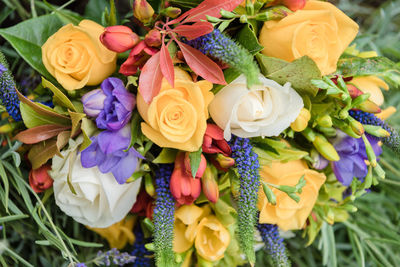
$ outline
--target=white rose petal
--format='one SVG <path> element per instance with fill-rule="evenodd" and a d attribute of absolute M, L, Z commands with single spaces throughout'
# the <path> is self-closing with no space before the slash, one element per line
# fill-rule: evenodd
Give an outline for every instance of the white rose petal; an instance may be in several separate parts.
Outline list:
<path fill-rule="evenodd" d="M 209 111 L 212 118 L 218 126 L 224 129 L 224 136 L 226 140 L 230 140 L 232 134 L 245 138 L 260 136 L 277 136 L 288 127 L 297 117 L 303 107 L 303 101 L 299 94 L 291 87 L 290 83 L 286 83 L 283 87 L 273 80 L 268 79 L 261 75 L 258 77 L 262 85 L 254 85 L 251 89 L 247 89 L 245 76 L 241 75 L 231 83 L 218 92 L 209 106 Z"/>
<path fill-rule="evenodd" d="M 81 166 L 80 154 L 76 156 L 78 144 L 82 143 L 80 139 L 77 143 L 71 139 L 69 149 L 61 152 L 64 158 L 56 156 L 53 159 L 52 170 L 50 174 L 54 180 L 53 185 L 56 203 L 63 212 L 72 217 L 78 222 L 96 228 L 104 228 L 122 220 L 131 209 L 136 200 L 140 188 L 141 178 L 131 183 L 120 185 L 111 173 L 102 174 L 97 167 L 91 168 L 85 168 Z M 73 188 L 77 194 L 72 193 L 67 181 L 68 173 L 71 168 L 70 180 Z"/>

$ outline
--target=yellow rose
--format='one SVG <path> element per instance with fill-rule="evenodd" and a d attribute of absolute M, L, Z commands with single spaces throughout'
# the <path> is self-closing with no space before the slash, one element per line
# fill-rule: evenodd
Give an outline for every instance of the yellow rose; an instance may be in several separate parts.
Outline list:
<path fill-rule="evenodd" d="M 116 53 L 111 51 L 104 47 L 100 41 L 99 37 L 103 33 L 104 29 L 101 25 L 89 20 L 82 20 L 77 27 L 71 24 L 64 26 L 51 36 L 42 47 L 42 60 L 46 68 L 66 90 L 72 90 L 79 89 L 87 85 L 97 85 L 114 72 L 116 68 Z"/>
<path fill-rule="evenodd" d="M 204 213 L 209 213 L 209 210 L 205 210 L 193 204 L 191 205 L 184 205 L 179 208 L 175 213 L 174 231 L 173 248 L 174 252 L 179 253 L 186 252 L 193 244 L 194 240 L 196 236 L 196 231 L 201 218 L 206 214 Z"/>
<path fill-rule="evenodd" d="M 111 248 L 115 248 L 120 249 L 124 248 L 127 243 L 132 245 L 135 241 L 135 237 L 132 231 L 135 223 L 136 219 L 135 217 L 127 217 L 121 221 L 110 226 L 106 228 L 94 228 L 87 226 L 88 229 L 95 232 L 107 240 Z"/>
<path fill-rule="evenodd" d="M 169 147 L 192 152 L 198 150 L 202 144 L 205 131 L 207 126 L 206 121 L 208 117 L 208 106 L 213 98 L 213 94 L 209 91 L 212 87 L 212 83 L 204 80 L 194 83 L 189 74 L 178 68 L 175 68 L 175 85 L 174 89 L 164 78 L 161 89 L 158 95 L 154 97 L 151 103 L 147 104 L 139 93 L 137 99 L 137 107 L 140 114 L 145 121 L 141 126 L 143 134 L 160 147 Z"/>
<path fill-rule="evenodd" d="M 199 224 L 195 241 L 195 247 L 198 255 L 205 259 L 205 260 L 213 262 L 222 259 L 227 248 L 231 241 L 231 237 L 228 231 L 214 215 L 209 215 L 201 220 Z"/>
<path fill-rule="evenodd" d="M 272 162 L 270 166 L 264 166 L 260 171 L 260 175 L 263 181 L 277 185 L 295 186 L 303 174 L 307 184 L 303 187 L 302 192 L 299 196 L 301 200 L 298 204 L 286 194 L 274 188 L 272 190 L 276 196 L 276 206 L 269 203 L 261 187 L 258 194 L 258 208 L 260 211 L 259 223 L 277 224 L 283 231 L 298 229 L 302 228 L 314 205 L 317 199 L 319 190 L 326 178 L 325 174 L 312 170 L 311 171 L 303 160 L 297 160 L 284 163 L 277 161 Z"/>
<path fill-rule="evenodd" d="M 278 58 L 288 61 L 292 61 L 305 55 L 313 59 L 318 66 L 322 74 L 326 75 L 335 71 L 337 66 L 337 62 L 340 56 L 357 34 L 358 30 L 358 25 L 333 5 L 327 2 L 319 1 L 307 1 L 304 8 L 291 14 L 279 21 L 272 20 L 265 22 L 260 34 L 259 39 L 260 43 L 265 47 L 262 52 L 264 55 Z"/>
<path fill-rule="evenodd" d="M 356 77 L 351 80 L 350 83 L 353 84 L 364 93 L 370 93 L 371 95 L 369 99 L 373 102 L 379 106 L 383 104 L 384 100 L 384 97 L 382 93 L 381 88 L 387 90 L 389 89 L 389 87 L 384 81 L 379 78 L 375 76 L 364 76 L 360 77 Z"/>

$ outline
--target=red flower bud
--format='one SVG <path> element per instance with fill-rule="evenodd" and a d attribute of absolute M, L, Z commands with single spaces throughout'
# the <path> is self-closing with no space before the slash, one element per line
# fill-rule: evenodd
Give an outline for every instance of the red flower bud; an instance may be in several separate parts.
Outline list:
<path fill-rule="evenodd" d="M 51 169 L 50 165 L 46 164 L 47 165 L 43 165 L 39 168 L 34 170 L 32 169 L 29 174 L 29 182 L 31 187 L 36 193 L 40 193 L 51 187 L 53 184 L 53 180 L 48 173 L 49 169 L 50 171 Z"/>
<path fill-rule="evenodd" d="M 200 178 L 202 177 L 204 172 L 207 165 L 207 163 L 205 158 L 202 153 L 201 155 L 201 159 L 199 167 L 194 178 Z M 187 153 L 186 151 L 184 162 L 185 170 L 190 177 L 192 177 L 190 160 L 188 151 Z"/>
<path fill-rule="evenodd" d="M 203 192 L 209 201 L 215 203 L 218 201 L 219 197 L 219 191 L 218 184 L 215 178 L 216 171 L 214 173 L 211 167 L 207 167 L 203 176 L 201 180 L 202 184 L 202 188 Z"/>
<path fill-rule="evenodd" d="M 132 213 L 136 213 L 141 216 L 145 216 L 149 218 L 150 219 L 152 219 L 153 213 L 153 198 L 145 191 L 147 190 L 142 190 L 137 197 L 137 200 L 133 206 L 131 210 Z"/>
<path fill-rule="evenodd" d="M 107 47 L 110 50 L 115 52 L 120 53 L 124 52 L 134 47 L 140 40 L 139 36 L 135 33 L 128 27 L 120 25 L 112 26 L 105 28 L 105 31 L 101 34 L 100 39 L 103 45 Z"/>
<path fill-rule="evenodd" d="M 352 99 L 353 99 L 363 94 L 365 94 L 355 86 L 350 84 L 348 84 L 346 85 L 350 95 Z"/>
<path fill-rule="evenodd" d="M 134 47 L 131 51 L 128 58 L 121 66 L 119 72 L 124 75 L 128 76 L 133 75 L 137 73 L 138 69 L 142 69 L 145 64 L 149 58 L 157 53 L 158 51 L 156 48 L 150 47 L 143 41 L 142 41 Z"/>
<path fill-rule="evenodd" d="M 221 153 L 226 156 L 230 156 L 231 154 L 231 149 L 227 142 L 225 141 L 224 137 L 223 130 L 216 125 L 214 124 L 207 124 L 207 126 L 203 141 L 202 149 L 204 153 L 208 153 L 210 154 L 217 153 Z"/>
<path fill-rule="evenodd" d="M 287 7 L 292 11 L 296 11 L 304 8 L 305 4 L 306 4 L 306 0 L 281 0 L 281 3 Z"/>
<path fill-rule="evenodd" d="M 147 46 L 154 47 L 158 47 L 162 44 L 161 35 L 160 31 L 154 29 L 150 31 L 146 34 L 144 41 L 145 42 Z"/>
<path fill-rule="evenodd" d="M 185 170 L 184 162 L 185 158 L 185 154 L 180 151 L 177 156 L 174 169 L 170 181 L 170 189 L 173 196 L 180 205 L 184 204 L 189 205 L 193 203 L 199 196 L 201 192 L 201 184 L 200 179 L 195 179 L 190 176 Z"/>

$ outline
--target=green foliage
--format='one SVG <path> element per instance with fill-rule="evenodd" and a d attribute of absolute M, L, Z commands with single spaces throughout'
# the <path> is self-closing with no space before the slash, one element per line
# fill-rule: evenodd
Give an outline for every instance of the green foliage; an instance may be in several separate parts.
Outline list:
<path fill-rule="evenodd" d="M 283 86 L 287 81 L 291 83 L 293 88 L 301 95 L 309 95 L 314 96 L 318 93 L 318 88 L 312 84 L 311 80 L 321 78 L 321 74 L 318 67 L 312 59 L 306 56 L 304 56 L 289 63 L 283 60 L 258 54 L 256 57 L 260 65 L 261 71 L 266 77 L 272 79 L 276 81 Z"/>
<path fill-rule="evenodd" d="M 52 82 L 55 83 L 54 79 L 45 68 L 42 62 L 42 58 L 41 47 L 51 35 L 55 33 L 58 29 L 62 27 L 63 25 L 58 16 L 54 14 L 51 14 L 28 20 L 11 27 L 3 29 L 0 29 L 0 35 L 8 41 L 24 60 L 28 63 L 36 70 L 45 77 Z"/>

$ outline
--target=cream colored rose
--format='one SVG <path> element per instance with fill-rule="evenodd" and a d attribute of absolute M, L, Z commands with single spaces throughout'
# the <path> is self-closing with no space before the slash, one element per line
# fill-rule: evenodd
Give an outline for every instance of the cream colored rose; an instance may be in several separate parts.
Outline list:
<path fill-rule="evenodd" d="M 259 41 L 264 46 L 263 55 L 279 58 L 288 61 L 292 61 L 305 55 L 307 55 L 315 61 L 323 75 L 333 73 L 336 69 L 338 60 L 340 56 L 355 37 L 358 31 L 358 25 L 341 11 L 333 5 L 327 2 L 319 1 L 307 1 L 304 8 L 291 14 L 279 21 L 273 20 L 265 22 L 263 27 L 260 32 Z"/>
<path fill-rule="evenodd" d="M 72 90 L 79 89 L 87 85 L 96 85 L 100 83 L 115 71 L 116 67 L 116 53 L 109 50 L 103 46 L 99 39 L 104 30 L 102 26 L 90 20 L 82 20 L 77 27 L 71 24 L 64 26 L 51 36 L 42 47 L 42 61 L 46 68 L 66 90 Z"/>
<path fill-rule="evenodd" d="M 119 185 L 111 173 L 102 174 L 97 167 L 91 168 L 84 168 L 81 164 L 80 155 L 76 155 L 78 146 L 82 142 L 76 142 L 71 139 L 68 150 L 61 151 L 63 158 L 56 156 L 53 159 L 51 176 L 54 180 L 53 186 L 56 203 L 63 212 L 72 217 L 78 222 L 91 227 L 104 228 L 109 226 L 122 220 L 131 209 L 136 200 L 137 195 L 140 188 L 141 178 L 131 183 Z M 71 191 L 71 187 L 68 183 L 68 174 L 70 174 L 70 183 L 76 194 Z"/>
<path fill-rule="evenodd" d="M 239 77 L 216 94 L 213 101 L 209 104 L 209 111 L 212 118 L 220 128 L 224 129 L 224 135 L 225 139 L 229 140 L 232 134 L 245 138 L 260 136 L 277 136 L 291 124 L 298 116 L 303 106 L 303 100 L 294 89 L 287 83 L 283 86 L 272 80 L 268 79 L 261 75 L 258 77 L 262 85 L 254 85 L 250 90 L 247 88 L 245 75 Z"/>

